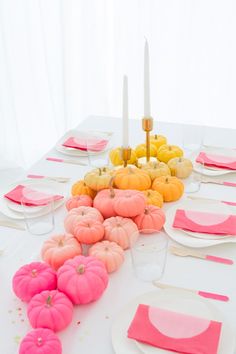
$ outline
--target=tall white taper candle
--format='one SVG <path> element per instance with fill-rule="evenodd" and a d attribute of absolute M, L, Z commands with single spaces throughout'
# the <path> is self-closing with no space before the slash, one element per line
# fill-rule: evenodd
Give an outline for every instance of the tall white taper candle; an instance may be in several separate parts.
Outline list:
<path fill-rule="evenodd" d="M 147 40 L 145 40 L 144 55 L 144 117 L 148 118 L 151 117 L 150 106 L 150 79 L 149 74 L 150 76 L 149 69 L 149 48 Z"/>

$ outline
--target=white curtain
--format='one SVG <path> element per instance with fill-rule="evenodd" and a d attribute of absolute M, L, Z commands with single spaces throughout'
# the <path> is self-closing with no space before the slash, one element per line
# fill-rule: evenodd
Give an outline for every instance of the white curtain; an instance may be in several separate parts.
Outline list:
<path fill-rule="evenodd" d="M 236 0 L 0 0 L 0 154 L 24 166 L 28 166 L 50 148 L 62 134 L 66 130 L 75 126 L 89 114 L 116 116 L 121 116 L 121 97 L 122 77 L 125 72 L 129 78 L 129 105 L 131 118 L 140 118 L 143 114 L 143 55 L 144 37 L 148 38 L 150 49 L 151 84 L 151 97 L 152 115 L 156 120 L 195 123 L 236 128 L 236 44 L 235 40 L 236 28 Z"/>

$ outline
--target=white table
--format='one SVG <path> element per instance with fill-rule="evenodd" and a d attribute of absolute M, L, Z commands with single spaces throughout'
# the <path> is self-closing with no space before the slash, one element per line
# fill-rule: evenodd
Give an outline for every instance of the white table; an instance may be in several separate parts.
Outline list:
<path fill-rule="evenodd" d="M 110 333 L 113 320 L 125 304 L 138 295 L 151 290 L 161 291 L 149 283 L 141 282 L 133 276 L 129 251 L 126 251 L 126 259 L 120 270 L 110 275 L 110 280 L 108 288 L 97 302 L 84 306 L 76 306 L 72 323 L 68 328 L 58 334 L 62 342 L 64 354 L 92 353 L 107 354 L 113 353 Z M 25 231 L 21 231 L 0 227 L 0 249 L 4 247 L 5 251 L 0 258 L 0 326 L 1 330 L 0 341 L 0 353 L 5 354 L 14 354 L 18 352 L 18 345 L 19 337 L 23 337 L 31 328 L 27 320 L 25 304 L 16 299 L 11 289 L 11 279 L 16 270 L 22 265 L 31 261 L 39 259 L 39 254 L 43 241 L 50 236 L 32 236 Z M 222 303 L 211 300 L 225 315 L 235 329 L 236 334 L 236 266 L 224 266 L 191 258 L 184 258 L 173 256 L 169 254 L 166 269 L 162 281 L 174 285 L 226 294 L 230 297 L 230 302 Z M 31 168 L 29 172 L 47 175 L 71 177 L 71 184 L 78 179 L 81 179 L 88 168 L 79 166 L 46 161 L 44 157 Z M 116 118 L 90 117 L 78 126 L 83 129 L 93 129 L 114 131 L 116 140 L 115 144 L 120 145 L 121 141 L 121 120 Z M 231 130 L 206 127 L 205 132 L 205 143 L 212 145 L 235 146 L 236 130 Z M 197 194 L 212 198 L 236 201 L 236 188 L 219 186 L 220 185 L 203 185 Z M 156 131 L 168 137 L 169 142 L 176 144 L 181 144 L 182 138 L 182 125 L 160 122 L 156 122 Z M 209 253 L 222 255 L 236 260 L 236 245 L 229 244 L 210 248 Z M 132 132 L 131 145 L 135 145 L 145 140 L 140 120 L 132 120 L 130 132 Z M 56 211 L 56 226 L 53 234 L 63 232 L 63 220 L 66 214 L 65 206 Z M 52 149 L 46 156 L 62 156 L 56 150 Z M 165 210 L 173 203 L 165 204 Z M 22 316 L 18 316 L 20 312 L 19 308 L 22 308 Z M 69 195 L 70 185 L 66 186 Z"/>

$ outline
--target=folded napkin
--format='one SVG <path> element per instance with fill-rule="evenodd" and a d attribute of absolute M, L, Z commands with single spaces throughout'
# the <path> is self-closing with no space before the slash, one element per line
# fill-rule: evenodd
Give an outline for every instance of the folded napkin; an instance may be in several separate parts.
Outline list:
<path fill-rule="evenodd" d="M 201 318 L 171 311 L 163 309 L 142 304 L 140 304 L 137 309 L 136 313 L 128 330 L 128 337 L 147 344 L 160 348 L 183 354 L 217 354 L 222 323 L 215 321 Z"/>
<path fill-rule="evenodd" d="M 63 198 L 63 196 L 59 195 L 52 195 L 38 191 L 22 185 L 18 185 L 12 190 L 3 196 L 6 198 L 18 204 L 21 204 L 22 200 L 24 201 L 24 205 L 29 206 L 43 206 L 48 204 L 51 200 L 55 201 L 59 200 Z"/>
<path fill-rule="evenodd" d="M 207 166 L 209 166 L 221 168 L 225 169 L 236 170 L 236 157 L 234 157 L 219 155 L 212 154 L 210 153 L 200 152 L 197 158 L 196 157 L 196 162 L 201 163 Z"/>
<path fill-rule="evenodd" d="M 212 234 L 225 235 L 236 235 L 236 215 L 232 215 L 212 213 L 195 211 L 186 210 L 177 209 L 172 227 L 195 232 Z"/>
<path fill-rule="evenodd" d="M 106 146 L 108 142 L 108 140 L 101 140 L 97 138 L 93 137 L 89 138 L 80 137 L 82 138 L 74 137 L 70 137 L 61 145 L 67 147 L 81 150 L 86 151 L 90 151 L 99 152 L 105 149 Z"/>

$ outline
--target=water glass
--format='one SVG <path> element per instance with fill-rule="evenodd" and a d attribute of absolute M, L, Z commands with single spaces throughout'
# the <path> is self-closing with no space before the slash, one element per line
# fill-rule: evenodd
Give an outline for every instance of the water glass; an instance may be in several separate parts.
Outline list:
<path fill-rule="evenodd" d="M 110 165 L 109 164 L 109 153 L 112 147 L 111 141 L 111 137 L 107 134 L 102 132 L 97 132 L 87 136 L 86 141 L 86 147 L 88 159 L 88 162 L 91 167 L 98 168 L 102 167 Z"/>
<path fill-rule="evenodd" d="M 204 127 L 200 126 L 183 125 L 183 133 L 182 146 L 184 151 L 184 155 L 185 157 L 190 158 L 192 155 L 201 150 L 203 144 L 204 138 Z"/>

